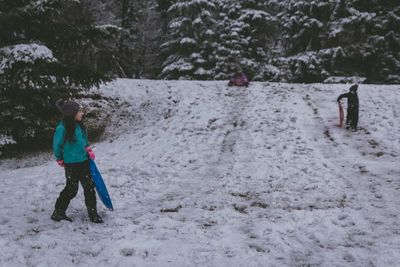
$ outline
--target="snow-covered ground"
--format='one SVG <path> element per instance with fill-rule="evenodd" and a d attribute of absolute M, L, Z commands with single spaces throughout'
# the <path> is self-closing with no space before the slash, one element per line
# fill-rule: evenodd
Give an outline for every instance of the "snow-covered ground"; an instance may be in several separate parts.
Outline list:
<path fill-rule="evenodd" d="M 115 133 L 101 143 L 92 144 L 98 166 L 108 187 L 116 211 L 111 212 L 98 202 L 99 213 L 106 223 L 99 225 L 88 222 L 81 189 L 67 211 L 73 222 L 53 222 L 50 218 L 55 201 L 65 182 L 64 173 L 48 152 L 24 158 L 0 161 L 0 249 L 0 266 L 302 266 L 400 266 L 400 86 L 359 85 L 360 109 L 359 131 L 354 133 L 338 127 L 337 95 L 348 90 L 349 85 L 254 83 L 248 88 L 227 87 L 225 82 L 120 80 L 100 87 L 104 95 L 117 96 L 131 104 L 127 109 L 137 119 L 116 122 L 112 128 Z"/>

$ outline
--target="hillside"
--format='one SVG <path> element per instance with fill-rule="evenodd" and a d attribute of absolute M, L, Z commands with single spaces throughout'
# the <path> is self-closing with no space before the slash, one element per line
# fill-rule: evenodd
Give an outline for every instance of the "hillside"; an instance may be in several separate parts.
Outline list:
<path fill-rule="evenodd" d="M 81 188 L 67 211 L 73 222 L 54 223 L 50 218 L 55 201 L 65 182 L 63 170 L 56 164 L 51 155 L 45 153 L 20 159 L 0 160 L 0 195 L 3 200 L 0 205 L 0 266 L 289 266 L 396 266 L 400 257 L 400 178 L 399 110 L 400 92 L 397 86 L 359 85 L 360 109 L 359 132 L 353 133 L 338 127 L 337 95 L 348 90 L 349 85 L 254 83 L 248 88 L 227 87 L 225 82 L 124 80 L 120 79 L 99 88 L 104 95 L 117 97 L 129 103 L 126 107 L 126 116 L 110 124 L 104 141 L 92 144 L 98 166 L 109 189 L 115 210 L 111 212 L 98 202 L 98 210 L 106 223 L 96 226 L 88 221 Z"/>

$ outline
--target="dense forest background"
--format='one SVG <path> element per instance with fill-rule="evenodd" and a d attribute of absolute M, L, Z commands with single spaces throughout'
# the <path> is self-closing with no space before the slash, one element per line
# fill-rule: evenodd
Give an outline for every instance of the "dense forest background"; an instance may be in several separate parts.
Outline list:
<path fill-rule="evenodd" d="M 81 0 L 83 16 L 87 17 L 88 23 L 96 25 L 114 25 L 121 28 L 121 35 L 102 50 L 96 52 L 95 64 L 103 71 L 122 77 L 161 79 L 226 79 L 237 65 L 241 65 L 252 80 L 260 80 L 296 82 L 322 82 L 333 76 L 360 76 L 370 83 L 400 83 L 400 5 L 398 1 L 358 0 L 324 0 L 320 1 L 274 0 L 265 1 L 245 0 L 140 0 Z"/>
<path fill-rule="evenodd" d="M 94 86 L 118 77 L 144 79 L 189 79 L 212 80 L 227 79 L 239 65 L 252 81 L 298 82 L 302 83 L 325 82 L 400 83 L 400 3 L 394 0 L 323 0 L 319 1 L 275 0 L 260 1 L 248 0 L 0 0 L 0 148 L 9 144 L 32 144 L 33 139 L 37 145 L 48 144 L 58 118 L 54 104 L 57 99 L 75 98 Z"/>

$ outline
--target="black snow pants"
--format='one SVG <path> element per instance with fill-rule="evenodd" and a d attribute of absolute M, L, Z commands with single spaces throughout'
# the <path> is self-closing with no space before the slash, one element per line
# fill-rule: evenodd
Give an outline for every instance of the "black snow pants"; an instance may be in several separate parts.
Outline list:
<path fill-rule="evenodd" d="M 359 114 L 358 106 L 350 106 L 347 111 L 346 120 L 346 125 L 350 126 L 353 130 L 357 130 L 357 129 Z"/>
<path fill-rule="evenodd" d="M 75 197 L 78 191 L 79 182 L 81 182 L 84 191 L 85 203 L 89 212 L 91 210 L 96 210 L 96 197 L 94 188 L 95 186 L 90 174 L 89 160 L 77 163 L 65 164 L 65 169 L 66 183 L 65 187 L 61 192 L 56 202 L 55 207 L 56 211 L 65 212 L 67 209 L 71 200 Z"/>

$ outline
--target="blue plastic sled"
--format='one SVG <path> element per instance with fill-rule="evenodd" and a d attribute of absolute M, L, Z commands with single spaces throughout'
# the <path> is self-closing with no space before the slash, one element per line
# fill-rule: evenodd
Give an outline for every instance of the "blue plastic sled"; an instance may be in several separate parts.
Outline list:
<path fill-rule="evenodd" d="M 91 158 L 90 161 L 90 172 L 93 180 L 95 184 L 96 190 L 100 199 L 106 207 L 112 211 L 113 210 L 113 206 L 107 189 L 105 185 L 102 177 L 95 163 Z"/>

